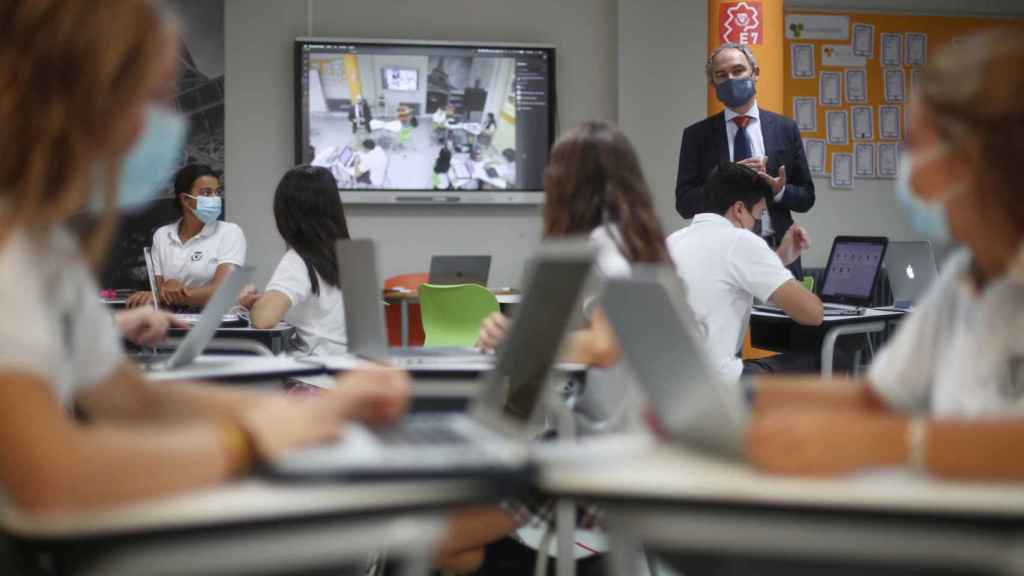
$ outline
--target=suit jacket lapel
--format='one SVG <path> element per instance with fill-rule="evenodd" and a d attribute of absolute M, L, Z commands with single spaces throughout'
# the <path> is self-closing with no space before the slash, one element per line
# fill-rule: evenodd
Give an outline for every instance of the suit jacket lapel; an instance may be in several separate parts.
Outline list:
<path fill-rule="evenodd" d="M 775 118 L 769 113 L 761 110 L 760 118 L 765 154 L 770 156 L 772 152 L 779 149 L 779 144 L 775 128 Z"/>
<path fill-rule="evenodd" d="M 727 132 L 725 124 L 725 116 L 723 111 L 714 116 L 712 124 L 713 132 L 712 136 L 718 152 L 717 159 L 719 163 L 727 163 L 731 161 L 729 153 L 729 148 Z"/>

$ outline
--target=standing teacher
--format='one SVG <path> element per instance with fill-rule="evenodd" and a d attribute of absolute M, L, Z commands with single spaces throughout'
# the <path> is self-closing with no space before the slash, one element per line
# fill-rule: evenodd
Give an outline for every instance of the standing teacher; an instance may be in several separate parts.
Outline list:
<path fill-rule="evenodd" d="M 726 43 L 715 49 L 706 62 L 706 76 L 719 101 L 726 107 L 724 111 L 689 126 L 684 130 L 679 161 L 676 190 L 676 209 L 683 218 L 689 219 L 705 210 L 703 185 L 712 168 L 723 162 L 737 162 L 748 166 L 761 174 L 771 186 L 772 196 L 767 199 L 767 208 L 754 230 L 773 248 L 777 246 L 793 222 L 791 211 L 807 212 L 815 203 L 814 185 L 808 167 L 800 134 L 795 122 L 783 116 L 757 108 L 756 87 L 760 71 L 755 57 L 746 44 Z M 801 262 L 799 258 L 788 267 L 798 280 L 804 277 Z"/>

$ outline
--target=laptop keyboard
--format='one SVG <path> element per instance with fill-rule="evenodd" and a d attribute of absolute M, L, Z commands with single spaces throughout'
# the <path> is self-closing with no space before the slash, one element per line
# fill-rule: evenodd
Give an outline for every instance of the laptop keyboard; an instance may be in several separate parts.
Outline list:
<path fill-rule="evenodd" d="M 377 436 L 382 443 L 389 446 L 408 445 L 440 445 L 444 444 L 453 445 L 469 444 L 469 439 L 461 433 L 453 428 L 449 422 L 433 420 L 405 422 L 390 428 L 377 432 Z"/>

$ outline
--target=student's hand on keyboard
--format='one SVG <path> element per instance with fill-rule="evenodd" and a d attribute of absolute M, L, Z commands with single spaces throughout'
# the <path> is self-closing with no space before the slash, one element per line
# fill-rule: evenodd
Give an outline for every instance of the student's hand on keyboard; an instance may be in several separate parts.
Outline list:
<path fill-rule="evenodd" d="M 274 395 L 260 400 L 244 413 L 242 425 L 251 433 L 261 460 L 272 460 L 291 450 L 336 439 L 342 434 L 347 422 L 360 421 L 373 425 L 392 422 L 406 411 L 409 395 L 408 376 L 403 372 L 391 369 L 354 370 L 338 378 L 338 386 L 315 397 Z"/>
<path fill-rule="evenodd" d="M 150 305 L 154 295 L 149 291 L 140 291 L 132 294 L 126 299 L 126 308 L 133 308 Z"/>
<path fill-rule="evenodd" d="M 188 328 L 187 324 L 169 312 L 161 311 L 148 307 L 142 307 L 119 311 L 115 315 L 115 320 L 119 331 L 124 337 L 137 345 L 147 347 L 152 346 L 164 340 L 170 328 Z"/>
<path fill-rule="evenodd" d="M 847 474 L 867 468 L 899 466 L 907 463 L 907 419 L 892 414 L 879 412 L 860 412 L 849 410 L 799 408 L 785 409 L 780 408 L 756 414 L 747 437 L 747 453 L 750 463 L 761 470 L 774 473 L 805 476 L 833 476 Z"/>
<path fill-rule="evenodd" d="M 494 312 L 482 321 L 478 340 L 475 346 L 477 349 L 488 352 L 492 352 L 502 343 L 506 336 L 508 329 L 508 318 L 499 312 Z"/>

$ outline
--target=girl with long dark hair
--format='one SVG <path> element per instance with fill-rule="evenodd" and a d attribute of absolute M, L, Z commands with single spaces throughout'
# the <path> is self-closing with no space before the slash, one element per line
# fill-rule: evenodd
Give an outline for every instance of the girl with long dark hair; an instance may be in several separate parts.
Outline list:
<path fill-rule="evenodd" d="M 251 324 L 258 328 L 269 328 L 284 320 L 296 328 L 297 337 L 292 346 L 294 350 L 306 353 L 337 354 L 346 352 L 346 334 L 343 305 L 335 246 L 337 240 L 349 238 L 348 228 L 336 181 L 330 171 L 321 167 L 301 166 L 289 170 L 282 178 L 276 190 L 273 208 L 277 227 L 288 248 L 278 265 L 263 294 L 248 293 L 241 296 L 240 303 L 251 310 Z"/>

